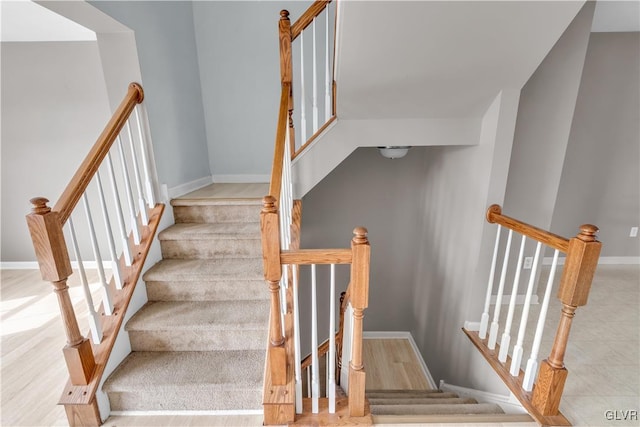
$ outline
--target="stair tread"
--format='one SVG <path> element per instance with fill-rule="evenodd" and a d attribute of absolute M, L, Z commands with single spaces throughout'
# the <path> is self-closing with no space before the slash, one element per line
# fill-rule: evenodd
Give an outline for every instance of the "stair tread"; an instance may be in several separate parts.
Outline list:
<path fill-rule="evenodd" d="M 262 198 L 192 198 L 186 197 L 182 198 L 172 199 L 170 203 L 173 207 L 180 206 L 262 206 Z"/>
<path fill-rule="evenodd" d="M 487 403 L 459 403 L 455 404 L 419 404 L 397 405 L 370 405 L 372 415 L 427 415 L 468 414 L 500 414 L 504 413 L 498 404 Z"/>
<path fill-rule="evenodd" d="M 269 307 L 268 300 L 234 300 L 230 301 L 161 301 L 149 302 L 130 319 L 126 326 L 127 331 L 181 330 L 200 331 L 223 330 L 232 330 L 264 329 L 268 328 Z"/>
<path fill-rule="evenodd" d="M 479 403 L 473 398 L 448 397 L 428 398 L 423 397 L 419 398 L 377 398 L 367 397 L 371 405 L 418 405 L 441 404 L 470 404 Z"/>
<path fill-rule="evenodd" d="M 171 226 L 159 233 L 158 238 L 161 240 L 209 240 L 213 238 L 220 240 L 225 239 L 232 239 L 236 240 L 245 239 L 261 239 L 259 222 L 241 222 L 239 223 L 179 223 Z"/>
<path fill-rule="evenodd" d="M 162 390 L 178 390 L 182 393 L 190 391 L 224 389 L 261 389 L 262 385 L 265 350 L 230 350 L 228 351 L 179 351 L 157 352 L 132 352 L 106 381 L 104 387 L 106 391 L 122 392 L 127 391 L 143 391 L 148 394 Z"/>
<path fill-rule="evenodd" d="M 144 274 L 144 281 L 207 281 L 223 279 L 245 279 L 264 280 L 262 261 L 260 258 L 213 258 L 211 259 L 165 259 L 157 263 Z M 264 294 L 268 294 L 266 290 Z"/>

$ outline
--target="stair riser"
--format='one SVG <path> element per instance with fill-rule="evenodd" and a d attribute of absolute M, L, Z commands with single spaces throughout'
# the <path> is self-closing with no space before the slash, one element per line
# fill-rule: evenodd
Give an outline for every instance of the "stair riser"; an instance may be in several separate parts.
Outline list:
<path fill-rule="evenodd" d="M 266 344 L 266 330 L 229 330 L 207 331 L 159 331 L 129 331 L 132 351 L 207 351 L 230 350 L 255 350 L 264 349 Z"/>
<path fill-rule="evenodd" d="M 212 388 L 203 390 L 187 391 L 179 389 L 175 390 L 147 390 L 143 393 L 109 391 L 110 409 L 114 411 L 159 410 L 260 410 L 262 401 L 261 390 L 226 390 L 222 391 Z M 197 393 L 198 399 L 194 399 L 194 393 Z M 213 367 L 205 367 L 206 370 Z"/>
<path fill-rule="evenodd" d="M 147 293 L 149 301 L 220 301 L 243 300 L 264 300 L 269 299 L 269 292 L 264 280 L 232 280 L 228 281 L 218 281 L 184 282 L 176 281 L 172 282 L 146 281 Z"/>
<path fill-rule="evenodd" d="M 259 239 L 205 239 L 200 240 L 161 240 L 162 256 L 166 259 L 192 259 L 223 258 L 253 258 L 262 256 L 261 249 L 261 243 Z"/>
<path fill-rule="evenodd" d="M 217 223 L 246 222 L 259 222 L 260 213 L 261 207 L 256 205 L 240 206 L 233 206 L 224 205 L 220 206 L 174 206 L 173 208 L 175 223 Z"/>

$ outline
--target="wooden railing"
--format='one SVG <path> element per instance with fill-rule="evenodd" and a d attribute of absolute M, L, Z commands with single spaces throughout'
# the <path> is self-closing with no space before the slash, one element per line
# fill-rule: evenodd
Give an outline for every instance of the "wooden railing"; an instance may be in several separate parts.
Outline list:
<path fill-rule="evenodd" d="M 348 389 L 348 417 L 361 417 L 366 415 L 365 390 L 365 373 L 362 358 L 362 329 L 363 313 L 368 304 L 368 288 L 370 251 L 366 228 L 357 227 L 349 249 L 300 249 L 301 200 L 294 200 L 291 172 L 291 161 L 299 153 L 335 119 L 335 85 L 332 79 L 332 57 L 329 53 L 329 46 L 333 36 L 330 32 L 329 1 L 317 1 L 291 26 L 288 12 L 284 10 L 280 13 L 279 30 L 281 76 L 281 93 L 269 193 L 263 200 L 261 215 L 262 247 L 265 279 L 269 286 L 271 310 L 264 390 L 264 423 L 268 425 L 289 423 L 296 420 L 296 414 L 303 414 L 308 405 L 311 414 L 319 414 L 321 406 L 330 414 L 336 411 L 336 374 L 341 363 L 330 363 L 326 398 L 320 397 L 318 391 L 318 362 L 319 354 L 317 322 L 318 309 L 315 299 L 317 290 L 316 267 L 331 265 L 329 321 L 330 327 L 328 342 L 325 347 L 330 361 L 334 362 L 339 359 L 336 353 L 342 348 L 343 324 L 348 323 L 352 326 L 348 357 L 349 362 Z M 312 296 L 312 355 L 308 367 L 313 372 L 312 379 L 313 386 L 309 404 L 303 403 L 300 346 L 300 321 L 298 289 L 309 286 Z M 349 299 L 343 303 L 353 314 L 349 322 L 340 321 L 340 329 L 336 331 L 335 312 L 336 295 L 335 268 L 338 264 L 350 264 Z M 304 48 L 303 40 L 305 29 L 310 27 L 312 32 L 312 89 L 311 107 L 312 133 L 306 130 L 307 108 Z M 323 12 L 325 53 L 324 58 L 325 96 L 321 102 L 318 96 L 318 71 L 316 49 L 315 22 Z M 300 54 L 300 98 L 294 97 L 294 59 L 292 43 L 299 38 L 301 44 L 295 48 Z M 310 266 L 312 276 L 307 280 L 300 277 L 300 266 Z M 299 99 L 300 114 L 294 109 L 295 99 Z M 300 123 L 300 131 L 296 134 L 296 122 Z M 319 114 L 323 103 L 324 115 Z M 296 139 L 305 143 L 296 145 Z"/>
<path fill-rule="evenodd" d="M 600 253 L 601 243 L 596 240 L 597 227 L 587 224 L 580 226 L 580 233 L 569 240 L 502 214 L 500 206 L 492 205 L 487 212 L 487 222 L 498 224 L 495 245 L 483 312 L 479 323 L 467 322 L 463 330 L 533 418 L 543 425 L 570 425 L 569 421 L 558 410 L 568 372 L 564 365 L 564 357 L 567 347 L 572 320 L 578 307 L 586 305 L 588 296 Z M 525 339 L 528 319 L 541 256 L 543 245 L 553 249 L 554 253 L 533 339 L 525 370 L 521 370 L 522 359 L 525 352 Z M 561 315 L 549 357 L 540 362 L 538 358 L 555 275 L 560 263 L 559 253 L 566 254 L 562 275 L 559 283 L 558 298 L 562 306 Z M 523 304 L 516 344 L 511 348 L 511 329 L 514 319 L 516 303 L 527 238 L 537 243 Z M 506 319 L 501 318 L 501 307 L 505 289 L 508 266 L 510 261 L 511 245 L 514 232 L 521 236 L 520 244 Z M 490 324 L 490 309 L 496 275 L 496 266 L 501 258 L 502 264 L 493 313 L 493 319 Z M 502 255 L 500 251 L 503 240 L 500 233 L 504 229 L 509 230 Z M 497 343 L 499 328 L 504 330 L 499 344 Z"/>
<path fill-rule="evenodd" d="M 155 198 L 145 111 L 139 107 L 144 98 L 143 87 L 133 82 L 129 87 L 126 95 L 107 125 L 52 209 L 46 204 L 50 201 L 42 197 L 32 198 L 33 210 L 26 218 L 43 279 L 52 283 L 58 300 L 67 341 L 63 354 L 70 378 L 59 401 L 65 408 L 70 425 L 101 425 L 101 420 L 96 395 L 128 306 L 157 229 L 165 205 L 155 202 Z M 90 340 L 81 331 L 68 290 L 67 280 L 73 272 L 63 228 L 67 225 L 89 313 Z M 90 246 L 98 272 L 102 298 L 96 311 L 92 291 L 86 278 L 83 253 L 89 252 L 85 246 Z M 90 196 L 98 201 L 105 227 L 106 240 L 100 240 L 94 226 Z M 86 226 L 88 231 L 87 242 L 80 240 L 72 218 L 82 198 L 85 218 L 76 218 L 77 222 Z M 100 168 L 106 168 L 113 195 L 109 200 L 105 195 L 100 175 Z M 123 213 L 118 184 L 127 194 L 128 215 Z M 104 262 L 99 252 L 107 246 L 111 259 Z M 117 150 L 120 164 L 115 168 L 110 155 Z M 129 167 L 133 167 L 136 190 L 130 184 Z M 105 262 L 110 265 L 112 274 L 108 279 L 103 266 Z M 110 225 L 114 217 L 118 225 L 118 231 L 114 233 Z M 89 186 L 93 181 L 98 193 L 89 190 Z M 125 153 L 125 142 L 130 154 Z M 136 206 L 134 192 L 139 200 Z"/>

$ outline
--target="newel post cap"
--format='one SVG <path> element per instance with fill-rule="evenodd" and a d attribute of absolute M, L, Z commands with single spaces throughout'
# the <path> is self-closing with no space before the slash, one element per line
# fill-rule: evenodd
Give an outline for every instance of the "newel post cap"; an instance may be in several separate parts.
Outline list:
<path fill-rule="evenodd" d="M 284 9 L 280 11 L 281 20 L 289 20 L 289 11 L 285 9 Z"/>
<path fill-rule="evenodd" d="M 50 201 L 47 198 L 43 197 L 37 197 L 30 199 L 30 203 L 33 205 L 32 212 L 32 213 L 37 214 L 45 214 L 51 212 L 51 208 L 46 204 Z"/>
<path fill-rule="evenodd" d="M 261 212 L 264 213 L 277 213 L 276 202 L 276 198 L 270 195 L 268 195 L 263 197 L 262 202 L 263 202 L 263 206 Z"/>
<path fill-rule="evenodd" d="M 580 232 L 576 237 L 581 240 L 585 242 L 592 242 L 596 241 L 596 234 L 599 230 L 597 226 L 590 224 L 584 224 L 579 227 L 580 228 Z"/>
<path fill-rule="evenodd" d="M 360 227 L 356 227 L 353 231 L 354 236 L 352 240 L 354 244 L 368 244 L 369 242 L 367 237 L 368 231 L 365 227 L 359 226 Z"/>

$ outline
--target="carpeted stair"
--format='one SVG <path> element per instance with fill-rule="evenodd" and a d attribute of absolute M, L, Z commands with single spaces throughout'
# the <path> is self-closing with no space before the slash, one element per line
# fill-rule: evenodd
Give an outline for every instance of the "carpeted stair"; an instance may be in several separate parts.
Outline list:
<path fill-rule="evenodd" d="M 269 294 L 263 281 L 259 220 L 261 201 L 257 199 L 177 199 L 172 201 L 176 223 L 159 234 L 163 259 L 144 275 L 149 301 L 126 325 L 133 351 L 105 382 L 104 389 L 109 396 L 112 411 L 197 410 L 261 410 L 262 386 L 269 311 Z"/>

